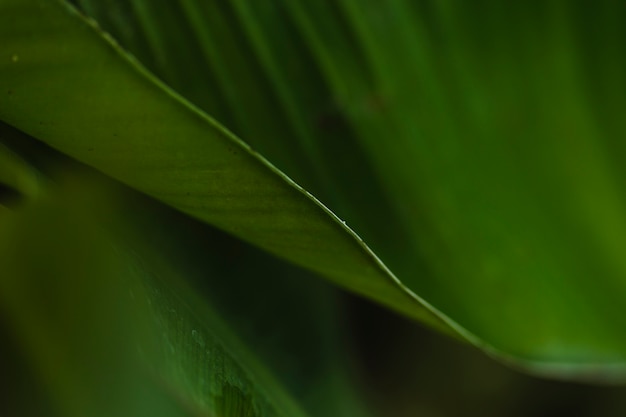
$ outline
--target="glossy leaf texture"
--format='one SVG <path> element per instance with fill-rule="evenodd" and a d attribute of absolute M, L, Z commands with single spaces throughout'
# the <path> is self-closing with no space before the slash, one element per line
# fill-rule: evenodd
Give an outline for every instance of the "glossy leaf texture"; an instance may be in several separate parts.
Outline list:
<path fill-rule="evenodd" d="M 29 146 L 47 180 L 38 197 L 26 199 L 0 215 L 0 320 L 10 329 L 8 341 L 13 339 L 53 402 L 54 415 L 97 416 L 126 415 L 251 417 L 298 416 L 366 416 L 346 373 L 345 356 L 337 324 L 334 288 L 213 229 L 137 194 L 42 146 L 5 125 L 0 133 Z M 259 264 L 272 273 L 262 281 L 253 279 Z M 24 404 L 16 403 L 10 415 L 24 415 Z"/>
<path fill-rule="evenodd" d="M 626 344 L 624 333 L 624 217 L 620 138 L 623 134 L 623 33 L 616 4 L 606 1 L 590 9 L 564 2 L 526 2 L 507 7 L 488 1 L 472 2 L 329 2 L 203 2 L 190 0 L 156 5 L 146 1 L 80 1 L 85 11 L 163 81 L 156 79 L 97 28 L 87 26 L 77 14 L 53 1 L 3 0 L 1 84 L 0 118 L 72 156 L 160 200 L 284 258 L 311 269 L 352 290 L 444 329 L 442 321 L 491 353 L 532 370 L 564 376 L 609 377 L 622 374 Z M 203 109 L 327 204 L 352 226 L 390 266 L 406 287 L 329 211 L 195 106 Z"/>

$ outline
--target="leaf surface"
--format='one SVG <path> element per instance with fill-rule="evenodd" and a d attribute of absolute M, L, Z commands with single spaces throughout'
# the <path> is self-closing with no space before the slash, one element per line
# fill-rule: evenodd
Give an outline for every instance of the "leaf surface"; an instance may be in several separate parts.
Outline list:
<path fill-rule="evenodd" d="M 527 2 L 505 10 L 484 0 L 471 7 L 458 2 L 414 3 L 398 0 L 385 3 L 365 2 L 172 2 L 157 8 L 142 0 L 79 3 L 159 78 L 160 82 L 107 38 L 53 2 L 4 0 L 8 16 L 30 16 L 4 22 L 0 87 L 9 93 L 0 103 L 0 118 L 145 193 L 299 265 L 312 269 L 341 285 L 443 329 L 449 326 L 491 353 L 533 370 L 569 376 L 613 375 L 622 373 L 626 340 L 623 334 L 624 264 L 622 252 L 626 231 L 620 164 L 623 98 L 610 89 L 624 85 L 619 40 L 622 31 L 608 2 L 589 14 L 573 5 Z M 214 116 L 349 221 L 403 280 L 403 285 L 332 213 L 190 102 Z M 30 25 L 35 25 L 42 38 L 32 42 Z"/>
<path fill-rule="evenodd" d="M 333 288 L 262 254 L 247 245 L 125 189 L 88 170 L 39 146 L 37 153 L 47 159 L 57 159 L 59 171 L 45 170 L 48 180 L 38 199 L 29 199 L 13 211 L 0 215 L 0 302 L 2 318 L 45 385 L 61 415 L 92 416 L 125 415 L 253 417 L 294 416 L 365 416 L 347 376 L 336 321 Z M 249 281 L 260 263 L 273 273 L 257 284 Z M 35 141 L 7 127 L 2 132 L 27 143 Z"/>

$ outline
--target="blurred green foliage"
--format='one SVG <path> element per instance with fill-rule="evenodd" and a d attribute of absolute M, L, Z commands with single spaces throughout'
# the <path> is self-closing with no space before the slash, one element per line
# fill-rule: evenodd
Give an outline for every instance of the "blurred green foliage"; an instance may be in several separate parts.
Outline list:
<path fill-rule="evenodd" d="M 516 369 L 545 376 L 599 383 L 623 382 L 626 372 L 625 258 L 626 236 L 623 162 L 626 12 L 619 2 L 372 1 L 186 0 L 156 3 L 145 0 L 0 0 L 0 303 L 2 415 L 99 416 L 126 415 L 246 417 L 297 416 L 589 415 L 622 416 L 626 411 L 623 388 L 539 380 L 515 372 L 458 343 L 463 340 Z M 429 334 L 405 317 L 415 319 L 454 338 Z M 340 287 L 379 303 L 376 307 L 341 291 Z"/>

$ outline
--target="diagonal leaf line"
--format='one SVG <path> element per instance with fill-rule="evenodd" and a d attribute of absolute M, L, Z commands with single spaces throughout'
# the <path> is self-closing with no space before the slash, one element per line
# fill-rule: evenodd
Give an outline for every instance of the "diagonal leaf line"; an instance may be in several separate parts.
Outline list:
<path fill-rule="evenodd" d="M 155 78 L 138 61 L 130 60 L 134 69 L 177 103 L 206 124 L 219 139 L 202 143 L 219 148 L 227 141 L 246 156 L 228 156 L 195 180 L 205 182 L 206 194 L 199 199 L 197 185 L 175 183 L 181 178 L 194 178 L 188 166 L 200 166 L 204 157 L 193 150 L 194 139 L 176 137 L 183 142 L 179 150 L 161 137 L 154 146 L 170 155 L 152 160 L 152 168 L 139 173 L 129 160 L 107 165 L 106 150 L 88 155 L 77 138 L 54 145 L 163 201 L 288 260 L 326 276 L 339 285 L 382 302 L 401 312 L 455 331 L 497 358 L 537 372 L 558 372 L 566 376 L 598 370 L 609 375 L 622 372 L 621 336 L 614 332 L 624 320 L 600 321 L 614 307 L 600 306 L 602 294 L 614 301 L 619 297 L 604 290 L 621 286 L 610 279 L 598 289 L 584 274 L 609 271 L 604 260 L 619 254 L 620 238 L 612 232 L 601 238 L 595 214 L 619 218 L 619 191 L 608 186 L 601 154 L 582 155 L 582 149 L 594 148 L 596 132 L 584 114 L 582 90 L 565 91 L 568 85 L 583 82 L 567 78 L 554 88 L 547 88 L 549 83 L 577 65 L 556 49 L 564 42 L 561 26 L 523 36 L 528 26 L 517 33 L 528 74 L 510 64 L 511 60 L 475 59 L 476 72 L 495 63 L 494 73 L 505 67 L 512 71 L 503 76 L 503 83 L 522 80 L 529 83 L 528 91 L 519 91 L 523 104 L 510 106 L 509 112 L 533 108 L 523 135 L 506 131 L 506 123 L 484 127 L 469 115 L 456 117 L 471 100 L 482 100 L 495 107 L 504 96 L 490 80 L 472 88 L 461 86 L 473 79 L 464 69 L 452 68 L 446 60 L 464 62 L 465 56 L 457 51 L 467 49 L 467 56 L 477 56 L 477 40 L 451 28 L 440 45 L 431 42 L 414 5 L 404 1 L 360 7 L 348 0 L 337 5 L 326 3 L 283 2 L 289 21 L 306 47 L 299 54 L 317 63 L 317 75 L 339 103 L 342 113 L 384 185 L 394 211 L 412 235 L 405 254 L 418 254 L 427 259 L 433 274 L 421 277 L 419 266 L 403 270 L 411 289 L 403 285 L 355 233 L 317 199 L 188 100 Z M 249 83 L 258 83 L 262 91 L 243 112 L 259 108 L 258 118 L 263 120 L 265 98 L 279 104 L 280 115 L 264 123 L 259 140 L 279 148 L 280 142 L 271 142 L 272 134 L 289 133 L 302 149 L 318 147 L 297 126 L 305 121 L 286 116 L 301 114 L 287 106 L 296 93 L 286 89 L 271 44 L 277 32 L 265 32 L 254 14 L 234 5 L 224 33 L 233 34 L 244 50 L 241 60 L 217 49 L 207 67 L 222 66 L 216 82 L 225 97 L 227 88 L 233 88 L 233 98 L 242 93 L 233 83 L 255 70 L 244 67 L 238 75 L 228 74 L 229 65 L 257 64 L 259 72 Z M 8 122 L 41 139 L 54 142 L 61 132 L 26 124 L 12 107 L 0 107 Z M 260 215 L 250 220 L 248 211 L 225 214 L 223 202 L 210 201 L 222 186 L 233 184 L 232 207 L 254 204 Z M 560 231 L 579 238 L 590 237 L 615 252 L 610 255 L 595 253 L 589 262 L 578 264 L 575 258 L 587 250 L 598 251 L 592 244 L 564 242 Z M 574 191 L 573 179 L 580 178 L 573 162 L 578 156 L 581 162 L 602 170 Z M 549 135 L 571 133 L 577 146 L 566 156 L 556 155 L 561 147 Z M 595 296 L 590 306 L 575 303 L 585 297 L 566 286 L 570 275 Z M 442 27 L 460 25 L 442 4 L 434 13 Z M 263 201 L 247 192 L 254 186 L 271 197 L 284 196 L 282 203 Z M 568 217 L 550 223 L 567 202 L 588 202 L 568 211 Z M 569 307 L 579 306 L 585 319 L 579 324 L 567 321 Z M 524 320 L 529 301 L 537 304 L 529 316 L 544 319 L 537 327 Z M 505 135 L 512 134 L 518 142 L 531 138 L 518 162 L 516 143 Z M 217 42 L 219 29 L 194 27 L 195 32 L 207 30 L 207 42 Z M 478 303 L 482 296 L 501 297 L 491 309 Z M 493 317 L 496 312 L 516 325 L 504 330 Z M 555 104 L 566 114 L 578 116 L 567 128 Z M 24 84 L 10 102 L 20 108 Z M 486 111 L 486 121 L 510 114 Z M 169 161 L 167 174 L 158 172 L 159 161 Z M 124 148 L 119 142 L 109 145 L 109 155 Z M 116 45 L 113 50 L 128 63 L 130 58 Z M 244 160 L 254 169 L 233 169 Z M 278 119 L 292 119 L 283 130 Z M 555 157 L 556 164 L 541 160 L 546 156 Z M 541 196 L 541 200 L 528 201 L 527 196 Z M 9 71 L 17 67 L 0 61 Z M 543 33 L 548 40 L 537 47 Z M 542 174 L 552 183 L 544 187 Z M 624 262 L 611 260 L 621 270 Z M 541 25 L 554 21 L 553 13 Z M 546 279 L 524 280 L 535 275 Z M 288 161 L 290 152 L 279 153 Z M 466 25 L 473 15 L 463 16 Z M 530 172 L 538 161 L 539 171 Z M 566 190 L 555 189 L 565 182 Z M 350 261 L 334 259 L 345 255 Z M 539 191 L 528 188 L 540 184 Z"/>

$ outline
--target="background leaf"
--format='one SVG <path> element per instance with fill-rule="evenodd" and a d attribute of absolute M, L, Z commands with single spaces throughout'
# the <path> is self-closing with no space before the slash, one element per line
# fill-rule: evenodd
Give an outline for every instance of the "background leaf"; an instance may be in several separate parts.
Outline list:
<path fill-rule="evenodd" d="M 40 185 L 40 179 L 36 171 L 24 161 L 16 154 L 0 143 L 0 206 L 10 206 L 19 203 L 23 198 L 28 197 L 33 198 L 37 195 Z"/>
<path fill-rule="evenodd" d="M 50 180 L 40 199 L 27 201 L 1 218 L 0 265 L 5 272 L 0 282 L 2 311 L 16 340 L 51 394 L 61 415 L 93 415 L 146 414 L 163 416 L 212 415 L 239 417 L 327 415 L 366 416 L 346 373 L 345 356 L 336 325 L 335 292 L 329 286 L 267 257 L 260 257 L 258 251 L 144 197 L 135 194 L 40 145 L 19 132 L 6 127 L 3 132 L 28 146 Z M 262 263 L 274 273 L 257 282 L 253 266 Z"/>

